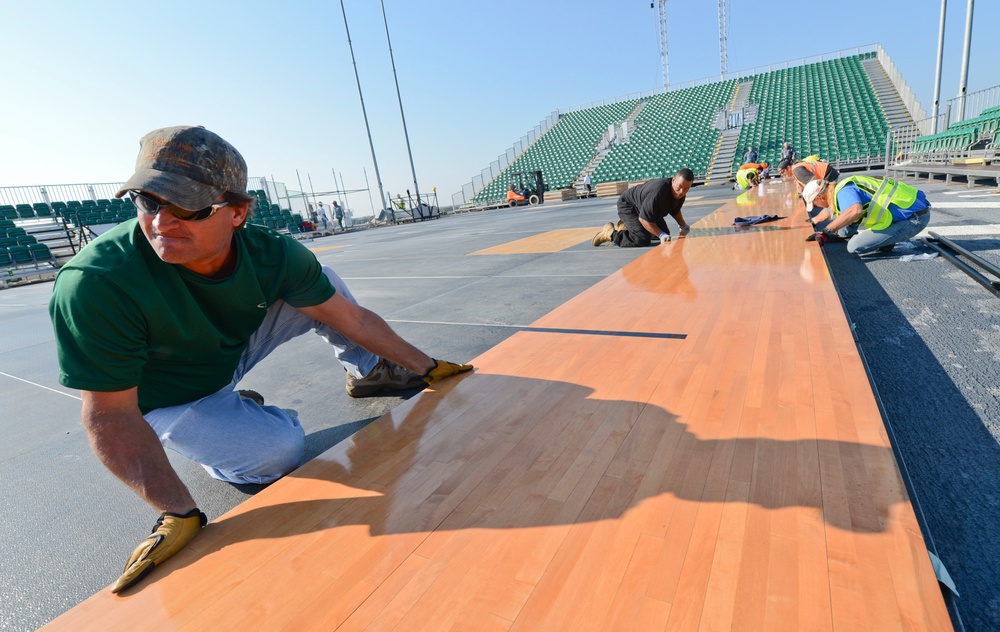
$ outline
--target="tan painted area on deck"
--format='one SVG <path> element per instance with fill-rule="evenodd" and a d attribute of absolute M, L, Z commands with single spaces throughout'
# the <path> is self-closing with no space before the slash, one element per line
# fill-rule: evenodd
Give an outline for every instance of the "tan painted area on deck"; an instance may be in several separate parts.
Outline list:
<path fill-rule="evenodd" d="M 558 229 L 470 253 L 472 255 L 497 255 L 543 253 L 557 252 L 573 246 L 590 240 L 600 230 L 599 226 L 592 228 Z"/>
<path fill-rule="evenodd" d="M 335 246 L 327 246 L 307 248 L 312 252 L 320 252 L 339 249 L 347 247 L 344 245 L 337 245 Z"/>

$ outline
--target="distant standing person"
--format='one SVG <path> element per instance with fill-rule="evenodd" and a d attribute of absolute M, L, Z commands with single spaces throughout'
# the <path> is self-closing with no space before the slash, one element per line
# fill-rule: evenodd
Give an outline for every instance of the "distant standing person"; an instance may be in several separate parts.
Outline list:
<path fill-rule="evenodd" d="M 795 150 L 787 141 L 783 143 L 782 151 L 780 157 L 780 161 L 786 161 L 790 164 L 795 163 Z"/>
<path fill-rule="evenodd" d="M 320 223 L 322 223 L 323 230 L 327 230 L 328 226 L 328 216 L 321 200 L 318 205 L 317 215 Z"/>
<path fill-rule="evenodd" d="M 744 157 L 744 163 L 757 163 L 758 159 L 758 153 L 753 146 L 750 146 Z"/>
<path fill-rule="evenodd" d="M 609 242 L 620 247 L 645 247 L 650 245 L 654 237 L 658 237 L 660 245 L 670 241 L 670 233 L 664 218 L 669 215 L 679 224 L 681 237 L 688 234 L 690 228 L 684 219 L 681 210 L 685 197 L 693 182 L 693 172 L 688 168 L 681 168 L 672 179 L 656 179 L 628 188 L 619 198 L 617 207 L 620 220 L 617 226 L 609 221 L 592 240 L 592 246 L 598 246 Z"/>
<path fill-rule="evenodd" d="M 585 175 L 584 182 L 587 194 L 587 198 L 591 196 L 592 188 L 592 183 L 590 174 L 589 173 Z"/>
<path fill-rule="evenodd" d="M 344 212 L 342 208 L 337 201 L 334 201 L 334 212 L 336 221 L 342 231 L 346 230 L 344 223 Z"/>

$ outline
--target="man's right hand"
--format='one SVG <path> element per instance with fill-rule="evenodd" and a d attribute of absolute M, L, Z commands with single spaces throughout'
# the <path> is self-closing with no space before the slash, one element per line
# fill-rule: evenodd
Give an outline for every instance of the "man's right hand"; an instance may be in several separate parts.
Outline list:
<path fill-rule="evenodd" d="M 124 572 L 111 588 L 112 593 L 117 593 L 136 584 L 152 571 L 156 565 L 171 557 L 195 537 L 208 522 L 205 513 L 196 508 L 184 515 L 165 513 L 160 516 L 151 534 L 140 543 L 127 561 Z"/>
<path fill-rule="evenodd" d="M 671 238 L 670 234 L 666 232 L 661 232 L 659 236 L 660 244 L 662 245 L 667 243 L 670 242 Z"/>

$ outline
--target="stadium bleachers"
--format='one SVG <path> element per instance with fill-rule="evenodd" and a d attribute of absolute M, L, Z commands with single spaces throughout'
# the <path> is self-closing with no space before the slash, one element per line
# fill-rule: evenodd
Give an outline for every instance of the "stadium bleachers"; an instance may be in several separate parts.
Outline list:
<path fill-rule="evenodd" d="M 654 95 L 636 119 L 636 130 L 627 143 L 615 146 L 593 174 L 592 179 L 595 183 L 628 180 L 634 181 L 673 175 L 681 167 L 691 168 L 695 173 L 702 174 L 707 171 L 719 133 L 712 126 L 716 113 L 727 104 L 735 89 L 736 81 L 732 80 Z"/>
<path fill-rule="evenodd" d="M 302 216 L 293 213 L 288 209 L 282 209 L 276 204 L 270 203 L 265 190 L 256 190 L 249 193 L 257 198 L 257 203 L 249 222 L 253 224 L 264 226 L 277 231 L 287 230 L 291 235 L 301 233 Z"/>
<path fill-rule="evenodd" d="M 994 143 L 1000 124 L 1000 105 L 983 110 L 979 116 L 954 123 L 945 130 L 939 133 L 922 136 L 914 142 L 912 151 L 916 153 L 929 153 L 959 151 L 964 151 L 984 141 Z"/>
<path fill-rule="evenodd" d="M 638 103 L 638 99 L 619 102 L 567 113 L 520 156 L 513 161 L 506 169 L 476 196 L 476 201 L 484 201 L 504 199 L 509 185 L 505 174 L 542 169 L 547 190 L 554 190 L 570 186 L 594 155 L 596 146 L 609 125 L 625 120 Z"/>
<path fill-rule="evenodd" d="M 698 177 L 708 172 L 719 139 L 718 116 L 727 109 L 740 83 L 753 82 L 747 103 L 756 107 L 756 119 L 742 125 L 731 167 L 734 172 L 749 145 L 758 149 L 760 161 L 778 163 L 782 142 L 789 141 L 800 156 L 818 154 L 827 159 L 842 162 L 861 161 L 883 153 L 889 124 L 863 63 L 877 54 L 872 52 L 791 67 L 745 77 L 664 92 L 641 100 L 637 99 L 567 113 L 520 156 L 473 197 L 472 203 L 487 203 L 504 200 L 509 180 L 507 173 L 542 169 L 547 191 L 569 187 L 596 155 L 596 146 L 608 125 L 623 122 L 641 102 L 642 106 L 627 142 L 613 144 L 592 175 L 592 183 L 635 181 L 672 175 L 679 167 L 690 167 Z"/>
<path fill-rule="evenodd" d="M 884 149 L 888 123 L 861 62 L 875 53 L 870 53 L 784 69 L 753 76 L 749 102 L 759 104 L 757 121 L 743 125 L 733 164 L 733 170 L 742 162 L 742 157 L 750 145 L 758 149 L 759 160 L 775 164 L 779 161 L 782 142 L 788 141 L 797 151 L 798 157 L 816 154 L 831 160 L 853 161 Z"/>

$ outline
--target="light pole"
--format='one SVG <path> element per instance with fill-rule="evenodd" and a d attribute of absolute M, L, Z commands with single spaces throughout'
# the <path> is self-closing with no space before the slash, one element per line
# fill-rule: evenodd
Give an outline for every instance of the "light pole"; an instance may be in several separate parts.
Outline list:
<path fill-rule="evenodd" d="M 405 139 L 414 183 L 414 187 L 416 194 L 416 208 L 417 212 L 423 215 L 420 198 L 419 186 L 417 181 L 410 143 L 408 135 L 399 86 L 394 61 L 384 5 L 384 1 L 380 0 L 385 27 L 390 57 L 399 104 Z"/>
<path fill-rule="evenodd" d="M 343 0 L 340 0 L 347 38 L 355 74 L 364 119 L 375 170 L 376 178 L 380 194 L 380 198 L 383 208 L 385 208 L 385 199 L 376 157 L 365 106 L 352 45 Z"/>

